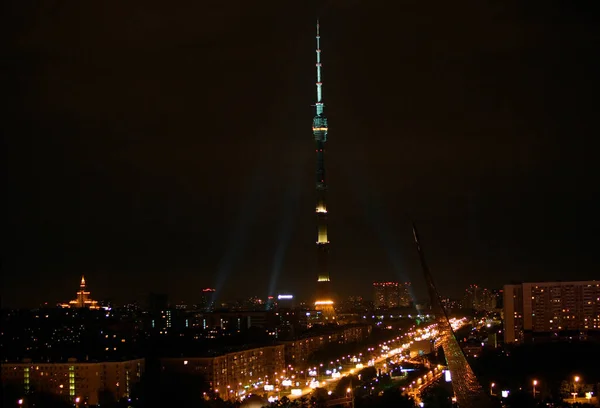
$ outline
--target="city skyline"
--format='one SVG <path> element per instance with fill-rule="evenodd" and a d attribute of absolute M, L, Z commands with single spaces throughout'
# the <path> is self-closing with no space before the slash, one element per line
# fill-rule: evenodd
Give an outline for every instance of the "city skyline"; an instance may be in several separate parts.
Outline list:
<path fill-rule="evenodd" d="M 337 296 L 370 295 L 372 281 L 412 281 L 418 297 L 425 294 L 409 223 L 418 222 L 436 286 L 448 296 L 457 297 L 471 283 L 497 289 L 512 281 L 590 280 L 598 273 L 598 166 L 588 145 L 589 135 L 598 133 L 596 110 L 599 29 L 591 21 L 597 10 L 580 5 L 516 4 L 443 5 L 426 22 L 399 5 L 365 4 L 236 4 L 236 12 L 224 6 L 165 9 L 150 1 L 143 10 L 129 4 L 98 11 L 90 5 L 62 5 L 48 15 L 22 4 L 10 11 L 19 16 L 9 23 L 8 96 L 12 101 L 7 121 L 7 236 L 1 285 L 2 306 L 37 306 L 40 302 L 72 299 L 73 283 L 85 274 L 97 299 L 142 300 L 151 292 L 168 292 L 173 299 L 199 299 L 203 287 L 218 288 L 226 299 L 246 293 L 268 295 L 271 287 L 308 299 L 314 291 L 317 265 L 314 247 L 314 146 L 309 139 L 314 97 L 314 20 L 321 18 L 326 61 L 328 116 L 332 124 L 328 143 L 337 152 L 328 159 L 331 250 L 328 261 Z M 415 15 L 429 15 L 425 5 L 415 4 Z"/>

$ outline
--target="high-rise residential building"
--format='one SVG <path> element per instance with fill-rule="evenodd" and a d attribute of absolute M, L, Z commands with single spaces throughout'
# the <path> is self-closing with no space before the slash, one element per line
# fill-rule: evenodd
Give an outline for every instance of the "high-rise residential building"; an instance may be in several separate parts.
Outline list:
<path fill-rule="evenodd" d="M 441 297 L 440 300 L 441 303 L 447 313 L 450 313 L 455 310 L 460 309 L 461 304 L 459 300 L 452 299 L 447 297 Z"/>
<path fill-rule="evenodd" d="M 335 317 L 334 301 L 331 292 L 330 274 L 328 265 L 329 243 L 327 225 L 327 209 L 326 198 L 327 186 L 325 168 L 325 145 L 327 140 L 328 122 L 324 112 L 324 105 L 322 95 L 322 72 L 319 25 L 317 21 L 316 42 L 316 81 L 317 99 L 315 105 L 316 113 L 313 119 L 312 131 L 315 142 L 317 160 L 316 179 L 317 202 L 315 211 L 317 216 L 317 261 L 318 265 L 317 280 L 317 291 L 315 303 L 315 308 L 321 315 L 324 321 L 333 321 Z"/>
<path fill-rule="evenodd" d="M 574 281 L 570 282 L 539 282 L 505 285 L 503 290 L 504 334 L 505 343 L 523 342 L 530 339 L 541 338 L 579 337 L 600 334 L 600 281 Z"/>
<path fill-rule="evenodd" d="M 400 286 L 398 282 L 373 282 L 374 294 L 374 305 L 376 309 L 381 308 L 392 308 L 399 307 L 400 297 Z"/>
<path fill-rule="evenodd" d="M 470 309 L 478 311 L 482 311 L 491 312 L 495 310 L 497 302 L 496 301 L 497 296 L 495 292 L 486 288 L 483 288 L 475 284 L 471 284 L 466 289 L 462 301 L 462 309 Z"/>
<path fill-rule="evenodd" d="M 371 311 L 373 308 L 373 302 L 366 301 L 363 297 L 359 296 L 350 296 L 340 304 L 340 310 L 345 313 L 349 313 L 358 312 L 362 313 Z"/>
<path fill-rule="evenodd" d="M 60 307 L 67 308 L 86 308 L 94 310 L 101 309 L 97 301 L 90 298 L 90 292 L 86 290 L 86 281 L 83 275 L 80 282 L 80 290 L 76 294 L 76 298 L 70 301 L 69 303 L 59 304 Z"/>
<path fill-rule="evenodd" d="M 481 288 L 475 284 L 470 284 L 466 289 L 463 298 L 462 305 L 463 309 L 471 309 L 478 310 L 480 309 L 481 295 Z"/>
<path fill-rule="evenodd" d="M 407 307 L 411 306 L 412 302 L 412 297 L 410 293 L 411 291 L 411 282 L 406 281 L 408 282 L 400 282 L 399 285 L 399 297 L 398 306 L 401 307 Z"/>
<path fill-rule="evenodd" d="M 496 296 L 493 291 L 485 288 L 481 292 L 481 296 L 477 311 L 480 310 L 488 312 L 492 312 L 496 307 Z"/>
<path fill-rule="evenodd" d="M 203 288 L 200 297 L 200 301 L 198 307 L 201 311 L 208 312 L 212 311 L 214 309 L 215 297 L 216 289 L 210 288 Z"/>
<path fill-rule="evenodd" d="M 497 289 L 492 291 L 492 295 L 494 299 L 494 309 L 497 311 L 501 311 L 503 308 L 503 297 L 504 299 L 503 293 L 503 289 Z"/>

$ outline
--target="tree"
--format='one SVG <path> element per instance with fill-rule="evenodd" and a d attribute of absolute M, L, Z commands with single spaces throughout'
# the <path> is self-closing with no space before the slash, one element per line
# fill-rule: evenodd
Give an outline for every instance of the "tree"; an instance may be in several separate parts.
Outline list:
<path fill-rule="evenodd" d="M 385 391 L 382 396 L 378 400 L 378 405 L 385 407 L 389 407 L 392 406 L 400 408 L 408 408 L 414 406 L 414 402 L 411 398 L 404 394 L 397 388 L 393 388 Z"/>
<path fill-rule="evenodd" d="M 72 406 L 68 401 L 68 400 L 59 395 L 43 392 L 35 392 L 27 396 L 27 398 L 30 407 L 31 406 L 50 408 L 71 408 Z"/>
<path fill-rule="evenodd" d="M 310 405 L 317 408 L 323 408 L 326 406 L 326 402 L 328 398 L 328 393 L 326 389 L 322 388 L 319 387 L 314 390 L 311 397 L 311 403 Z"/>
<path fill-rule="evenodd" d="M 359 372 L 359 374 L 361 381 L 365 381 L 365 382 L 373 379 L 376 378 L 377 374 L 377 370 L 375 367 L 371 366 L 372 367 L 367 367 L 363 369 Z"/>
<path fill-rule="evenodd" d="M 536 401 L 533 397 L 531 393 L 527 392 L 519 391 L 521 392 L 511 392 L 506 400 L 507 407 L 516 408 L 536 407 Z"/>
<path fill-rule="evenodd" d="M 16 406 L 18 399 L 23 398 L 23 394 L 22 387 L 19 387 L 13 384 L 2 383 L 2 407 L 11 407 Z"/>
<path fill-rule="evenodd" d="M 107 407 L 111 408 L 117 406 L 118 404 L 117 400 L 114 394 L 110 391 L 105 389 L 98 392 L 98 399 L 99 405 L 103 407 Z"/>
<path fill-rule="evenodd" d="M 276 405 L 277 407 L 286 408 L 290 408 L 294 406 L 295 404 L 286 396 L 285 396 L 279 400 L 278 401 Z"/>
<path fill-rule="evenodd" d="M 442 408 L 452 408 L 452 394 L 446 387 L 438 385 L 434 386 L 429 388 L 423 393 L 422 398 L 423 402 L 425 406 L 430 406 Z"/>
<path fill-rule="evenodd" d="M 386 408 L 390 407 L 399 408 L 414 408 L 414 402 L 412 399 L 405 395 L 397 388 L 393 388 L 385 391 L 381 396 L 369 395 L 356 399 L 355 404 L 357 408 Z"/>
<path fill-rule="evenodd" d="M 299 404 L 299 407 L 302 408 L 307 408 L 309 405 L 309 400 L 304 396 L 303 395 L 300 399 L 296 400 Z"/>
<path fill-rule="evenodd" d="M 163 372 L 157 362 L 149 360 L 147 365 L 146 370 L 142 376 L 140 383 L 133 387 L 131 395 L 132 399 L 132 405 L 136 407 L 145 408 L 173 406 L 191 406 L 196 407 L 204 404 L 203 394 L 209 391 L 209 385 L 202 375 L 198 375 L 179 373 L 169 373 Z"/>
<path fill-rule="evenodd" d="M 334 392 L 336 395 L 341 397 L 345 395 L 348 388 L 352 388 L 360 384 L 360 382 L 356 376 L 346 376 L 341 378 L 336 385 Z"/>

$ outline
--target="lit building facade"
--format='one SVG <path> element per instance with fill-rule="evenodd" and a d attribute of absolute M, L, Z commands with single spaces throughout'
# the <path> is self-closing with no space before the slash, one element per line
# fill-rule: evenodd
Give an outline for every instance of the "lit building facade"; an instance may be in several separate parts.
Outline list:
<path fill-rule="evenodd" d="M 306 367 L 308 359 L 311 354 L 329 344 L 334 343 L 342 344 L 362 341 L 370 336 L 372 329 L 372 325 L 349 325 L 329 333 L 316 336 L 305 337 L 282 342 L 285 347 L 285 360 L 287 365 L 302 369 Z"/>
<path fill-rule="evenodd" d="M 465 290 L 463 298 L 462 305 L 463 309 L 469 309 L 478 310 L 480 302 L 481 294 L 481 290 L 478 285 L 474 284 L 470 284 Z"/>
<path fill-rule="evenodd" d="M 447 313 L 450 313 L 455 310 L 460 309 L 461 303 L 460 301 L 446 297 L 441 297 L 440 300 L 441 303 Z"/>
<path fill-rule="evenodd" d="M 159 331 L 160 334 L 168 334 L 169 330 L 173 327 L 173 310 L 169 309 L 165 309 L 167 310 L 162 310 L 158 313 L 152 313 L 150 316 L 150 328 L 156 331 Z"/>
<path fill-rule="evenodd" d="M 25 397 L 34 390 L 62 396 L 65 400 L 75 404 L 97 405 L 100 391 L 109 391 L 116 400 L 129 397 L 132 385 L 140 380 L 145 366 L 144 359 L 140 359 L 115 362 L 77 362 L 74 358 L 65 363 L 35 363 L 26 360 L 21 363 L 2 363 L 1 378 L 3 384 L 10 384 L 21 388 Z"/>
<path fill-rule="evenodd" d="M 315 309 L 320 312 L 324 321 L 334 321 L 335 317 L 335 312 L 333 299 L 330 286 L 330 276 L 328 266 L 329 243 L 327 227 L 327 213 L 326 196 L 327 188 L 325 168 L 325 145 L 327 140 L 328 126 L 328 122 L 324 112 L 324 105 L 322 97 L 320 36 L 319 31 L 319 24 L 317 21 L 316 50 L 316 69 L 317 73 L 316 90 L 317 88 L 316 114 L 313 120 L 312 130 L 316 144 L 317 165 L 316 172 L 316 180 L 317 202 L 316 206 L 317 226 L 317 262 L 318 266 L 317 283 L 317 294 L 315 302 Z"/>
<path fill-rule="evenodd" d="M 496 298 L 497 296 L 495 292 L 484 287 L 481 294 L 481 299 L 479 305 L 479 309 L 488 312 L 493 312 L 496 308 Z"/>
<path fill-rule="evenodd" d="M 200 298 L 200 302 L 198 307 L 201 311 L 208 312 L 212 311 L 214 308 L 216 289 L 210 288 L 201 289 L 202 291 Z"/>
<path fill-rule="evenodd" d="M 411 288 L 411 282 L 400 282 L 399 285 L 399 297 L 398 306 L 401 307 L 410 307 L 413 302 L 412 303 Z"/>
<path fill-rule="evenodd" d="M 540 282 L 505 285 L 503 290 L 504 338 L 505 343 L 521 342 L 536 338 L 583 337 L 600 332 L 600 281 L 573 281 L 571 282 Z"/>
<path fill-rule="evenodd" d="M 385 308 L 396 308 L 405 305 L 401 305 L 401 294 L 403 294 L 404 289 L 404 285 L 401 286 L 399 282 L 373 282 L 374 298 L 374 305 L 376 309 Z M 409 301 L 406 306 L 410 306 L 410 301 Z M 402 302 L 406 301 L 405 297 Z M 405 292 L 409 292 L 407 288 Z"/>
<path fill-rule="evenodd" d="M 224 399 L 236 398 L 256 390 L 266 384 L 275 384 L 281 376 L 285 376 L 286 364 L 285 366 L 284 345 L 277 345 L 244 350 L 211 357 L 165 358 L 159 359 L 164 372 L 170 372 L 194 374 L 201 374 L 209 383 L 212 390 Z"/>
<path fill-rule="evenodd" d="M 76 294 L 76 299 L 71 300 L 69 303 L 60 304 L 59 306 L 65 308 L 88 308 L 93 310 L 101 308 L 96 300 L 92 300 L 90 296 L 90 292 L 86 290 L 86 281 L 83 275 L 80 282 L 80 290 Z"/>
<path fill-rule="evenodd" d="M 491 312 L 496 308 L 497 300 L 496 302 L 497 294 L 495 292 L 486 288 L 482 288 L 475 284 L 471 284 L 466 289 L 463 297 L 462 304 L 463 309 L 470 309 L 478 311 L 484 311 Z"/>

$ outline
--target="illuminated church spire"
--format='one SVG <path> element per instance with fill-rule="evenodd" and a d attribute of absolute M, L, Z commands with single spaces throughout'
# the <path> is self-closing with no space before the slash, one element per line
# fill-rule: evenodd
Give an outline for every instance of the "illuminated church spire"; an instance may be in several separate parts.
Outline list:
<path fill-rule="evenodd" d="M 313 120 L 313 125 L 312 129 L 316 145 L 317 164 L 316 169 L 316 180 L 317 202 L 316 206 L 317 224 L 317 256 L 318 260 L 317 283 L 317 294 L 315 304 L 316 310 L 321 312 L 322 317 L 327 321 L 332 321 L 336 318 L 330 288 L 330 277 L 328 267 L 328 261 L 329 243 L 327 231 L 327 217 L 326 194 L 327 189 L 324 157 L 325 159 L 325 144 L 327 140 L 328 124 L 327 119 L 324 114 L 324 107 L 322 93 L 322 70 L 320 40 L 320 27 L 317 20 L 316 33 L 316 82 L 317 98 L 315 106 L 316 114 Z"/>

